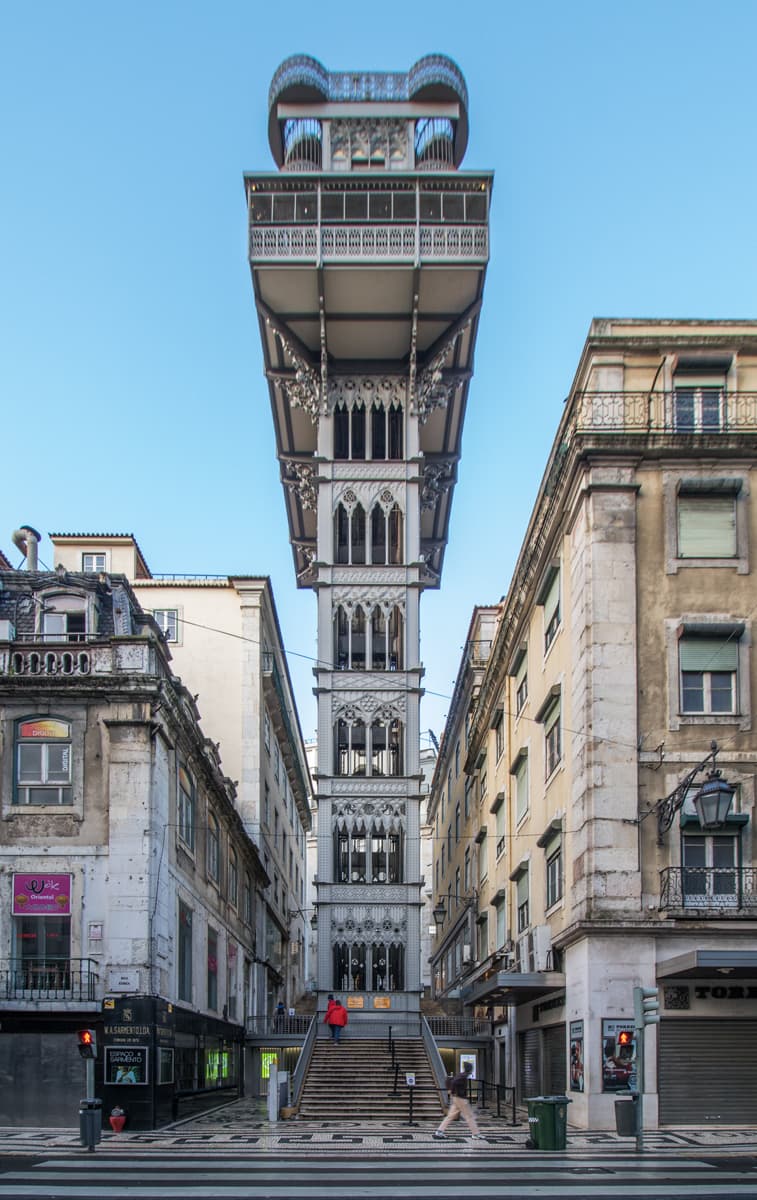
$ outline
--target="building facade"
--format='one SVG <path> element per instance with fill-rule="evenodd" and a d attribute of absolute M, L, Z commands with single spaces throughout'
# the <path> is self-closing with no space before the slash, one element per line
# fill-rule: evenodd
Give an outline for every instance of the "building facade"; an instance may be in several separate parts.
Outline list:
<path fill-rule="evenodd" d="M 458 68 L 442 55 L 422 59 L 405 74 L 330 73 L 316 60 L 303 56 L 286 60 L 274 75 L 269 96 L 269 137 L 278 172 L 246 175 L 251 267 L 298 585 L 315 589 L 318 608 L 318 750 L 317 989 L 321 1008 L 329 992 L 345 993 L 353 1014 L 378 1019 L 419 1011 L 421 915 L 419 708 L 422 689 L 419 630 L 420 593 L 439 585 L 488 252 L 489 174 L 459 171 L 467 139 L 467 89 Z"/>
<path fill-rule="evenodd" d="M 205 730 L 219 749 L 224 770 L 235 782 L 235 804 L 248 834 L 259 848 L 268 884 L 261 890 L 251 1005 L 246 1015 L 259 1021 L 272 1013 L 280 999 L 289 1009 L 303 993 L 308 972 L 309 927 L 306 910 L 306 838 L 310 825 L 311 783 L 270 580 L 263 576 L 153 576 L 133 535 L 77 534 L 50 534 L 56 562 L 71 570 L 120 571 L 128 578 L 143 608 L 154 616 L 163 633 L 174 670 L 198 698 Z"/>
<path fill-rule="evenodd" d="M 207 1105 L 240 1092 L 243 1084 L 244 1017 L 250 1006 L 256 948 L 256 897 L 267 884 L 263 863 L 239 816 L 233 783 L 223 774 L 218 753 L 199 725 L 196 701 L 170 668 L 170 653 L 155 621 L 142 610 L 125 575 L 72 572 L 61 567 L 54 571 L 0 571 L 0 798 L 3 835 L 0 844 L 0 927 L 3 939 L 0 1005 L 1 1123 L 72 1125 L 84 1080 L 75 1031 L 93 1027 L 99 1041 L 95 1086 L 106 1111 L 117 1104 L 126 1110 L 131 1128 L 149 1128 L 173 1120 L 186 1100 Z"/>
<path fill-rule="evenodd" d="M 594 321 L 555 440 L 472 715 L 466 767 L 491 849 L 477 903 L 490 907 L 487 942 L 459 982 L 465 1003 L 491 1006 L 497 1019 L 492 1068 L 522 1096 L 569 1090 L 572 1121 L 587 1128 L 613 1128 L 613 1101 L 632 1092 L 639 1079 L 633 987 L 659 988 L 661 1020 L 646 1029 L 645 1118 L 649 1125 L 754 1121 L 757 1111 L 754 1077 L 757 1035 L 757 890 L 755 883 L 754 601 L 757 326 L 748 321 Z M 733 789 L 729 812 L 712 824 L 695 806 L 703 783 L 718 790 L 714 767 Z"/>

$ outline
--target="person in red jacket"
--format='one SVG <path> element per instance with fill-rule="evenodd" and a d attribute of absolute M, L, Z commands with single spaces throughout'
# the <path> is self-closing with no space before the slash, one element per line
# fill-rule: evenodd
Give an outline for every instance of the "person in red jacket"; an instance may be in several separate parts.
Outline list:
<path fill-rule="evenodd" d="M 329 995 L 328 1000 L 327 1008 L 324 1020 L 330 1027 L 332 1042 L 339 1044 L 342 1028 L 347 1025 L 348 1017 L 348 1013 L 340 1001 L 334 999 L 333 995 Z"/>

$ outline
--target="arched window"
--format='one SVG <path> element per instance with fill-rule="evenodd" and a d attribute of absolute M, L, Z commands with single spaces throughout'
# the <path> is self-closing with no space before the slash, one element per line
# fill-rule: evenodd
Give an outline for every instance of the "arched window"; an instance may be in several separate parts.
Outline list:
<path fill-rule="evenodd" d="M 364 509 L 360 504 L 356 504 L 352 512 L 350 521 L 351 531 L 350 537 L 351 559 L 351 564 L 364 564 L 366 560 L 366 526 Z"/>
<path fill-rule="evenodd" d="M 348 564 L 350 560 L 349 556 L 350 550 L 350 525 L 348 512 L 343 505 L 339 504 L 336 510 L 334 520 L 334 559 L 337 564 Z"/>
<path fill-rule="evenodd" d="M 364 460 L 369 457 L 374 460 L 401 460 L 403 456 L 404 436 L 404 413 L 401 405 L 386 406 L 380 403 L 375 403 L 366 408 L 362 403 L 355 402 L 349 406 L 342 402 L 334 408 L 333 420 L 334 458 L 339 461 L 351 460 Z"/>
<path fill-rule="evenodd" d="M 351 668 L 355 670 L 365 670 L 366 664 L 366 619 L 362 606 L 356 605 L 351 620 Z"/>
<path fill-rule="evenodd" d="M 403 663 L 402 645 L 403 637 L 403 624 L 401 610 L 396 606 L 389 610 L 388 619 L 386 611 L 377 605 L 373 610 L 371 617 L 371 666 L 373 670 L 395 670 L 402 669 Z"/>
<path fill-rule="evenodd" d="M 370 520 L 371 544 L 371 561 L 372 565 L 401 564 L 403 560 L 403 523 L 402 514 L 398 504 L 394 503 L 388 510 L 378 503 L 371 509 Z"/>
<path fill-rule="evenodd" d="M 351 830 L 340 828 L 335 831 L 334 839 L 335 883 L 353 883 L 392 884 L 402 882 L 402 833 L 397 829 L 387 833 L 382 823 L 366 825 L 362 823 Z"/>
<path fill-rule="evenodd" d="M 335 774 L 343 776 L 366 774 L 366 728 L 363 721 L 356 721 L 351 724 L 341 718 L 337 723 L 336 734 L 336 769 Z"/>
<path fill-rule="evenodd" d="M 404 728 L 402 722 L 394 718 L 388 720 L 376 719 L 368 728 L 361 719 L 350 723 L 341 718 L 337 722 L 335 732 L 335 774 L 342 776 L 353 775 L 398 776 L 403 774 L 404 765 L 403 744 Z"/>
<path fill-rule="evenodd" d="M 378 992 L 389 991 L 399 991 L 404 989 L 404 946 L 396 941 L 390 942 L 382 940 L 369 943 L 343 940 L 333 946 L 333 991 L 350 992 L 370 990 Z"/>
<path fill-rule="evenodd" d="M 375 565 L 384 565 L 387 560 L 386 556 L 387 538 L 387 521 L 384 509 L 377 503 L 371 511 L 371 562 Z"/>
<path fill-rule="evenodd" d="M 399 506 L 395 503 L 390 511 L 388 519 L 388 527 L 389 531 L 388 540 L 389 555 L 388 560 L 390 564 L 401 564 L 403 560 L 402 544 L 403 538 L 403 525 L 402 516 Z"/>

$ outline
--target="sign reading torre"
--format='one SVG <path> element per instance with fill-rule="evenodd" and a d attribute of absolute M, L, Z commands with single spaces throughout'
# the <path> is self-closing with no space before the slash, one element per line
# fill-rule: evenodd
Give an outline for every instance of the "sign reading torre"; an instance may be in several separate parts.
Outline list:
<path fill-rule="evenodd" d="M 269 95 L 269 140 L 278 171 L 245 175 L 249 217 L 249 254 L 298 586 L 314 589 L 318 607 L 318 751 L 317 982 L 320 1009 L 328 992 L 340 993 L 354 1015 L 393 1021 L 402 1013 L 418 1013 L 420 989 L 420 804 L 419 728 L 423 669 L 420 662 L 419 607 L 421 591 L 440 582 L 489 247 L 490 173 L 460 171 L 468 134 L 467 89 L 457 65 L 442 55 L 419 59 L 406 73 L 329 72 L 316 60 L 302 55 L 286 59 L 274 74 Z"/>

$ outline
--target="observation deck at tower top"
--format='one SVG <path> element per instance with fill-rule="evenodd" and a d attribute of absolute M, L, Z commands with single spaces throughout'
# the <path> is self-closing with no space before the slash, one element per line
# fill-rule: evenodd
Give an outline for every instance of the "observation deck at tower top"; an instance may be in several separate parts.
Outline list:
<path fill-rule="evenodd" d="M 310 587 L 306 551 L 315 541 L 315 500 L 303 483 L 314 471 L 320 416 L 330 414 L 339 396 L 358 378 L 382 379 L 403 392 L 408 416 L 418 418 L 417 449 L 424 463 L 421 550 L 427 565 L 424 586 L 438 586 L 449 518 L 489 252 L 489 214 L 493 173 L 459 170 L 468 140 L 468 93 L 463 75 L 451 58 L 429 54 L 404 73 L 329 72 L 315 58 L 298 56 L 285 60 L 275 72 L 269 92 L 269 141 L 278 170 L 245 173 L 249 226 L 249 259 L 280 458 L 298 583 Z"/>

